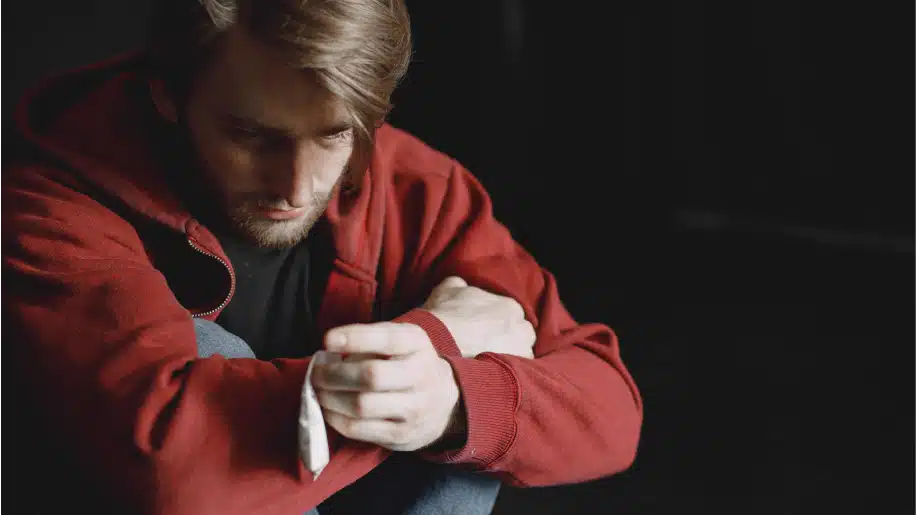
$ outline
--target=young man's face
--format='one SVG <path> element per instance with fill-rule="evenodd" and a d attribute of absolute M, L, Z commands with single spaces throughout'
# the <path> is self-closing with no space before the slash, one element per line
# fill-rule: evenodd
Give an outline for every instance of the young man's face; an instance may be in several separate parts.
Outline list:
<path fill-rule="evenodd" d="M 308 73 L 287 66 L 276 53 L 249 37 L 240 29 L 228 33 L 214 59 L 200 75 L 190 93 L 187 111 L 187 125 L 208 180 L 218 193 L 230 219 L 240 231 L 261 246 L 272 247 L 290 246 L 300 241 L 323 212 L 334 188 L 340 180 L 353 150 L 353 132 L 350 119 L 339 100 L 320 87 Z"/>

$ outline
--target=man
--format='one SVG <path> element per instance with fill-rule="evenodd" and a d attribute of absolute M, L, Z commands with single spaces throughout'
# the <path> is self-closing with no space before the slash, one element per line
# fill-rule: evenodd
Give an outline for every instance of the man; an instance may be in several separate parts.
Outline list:
<path fill-rule="evenodd" d="M 18 112 L 18 123 L 33 153 L 3 170 L 4 300 L 8 356 L 14 361 L 28 435 L 29 481 L 47 484 L 56 494 L 29 499 L 30 505 L 118 513 L 220 514 L 351 513 L 486 513 L 493 507 L 499 481 L 526 487 L 585 481 L 624 470 L 634 459 L 641 423 L 641 400 L 607 326 L 576 324 L 559 301 L 556 284 L 494 219 L 488 195 L 460 164 L 384 123 L 392 90 L 405 71 L 410 51 L 408 15 L 400 1 L 175 0 L 164 5 L 150 51 L 65 75 L 34 92 Z M 315 368 L 312 379 L 330 437 L 331 461 L 316 479 L 305 467 L 297 449 L 299 401 L 311 355 L 320 348 L 346 355 L 345 362 Z"/>

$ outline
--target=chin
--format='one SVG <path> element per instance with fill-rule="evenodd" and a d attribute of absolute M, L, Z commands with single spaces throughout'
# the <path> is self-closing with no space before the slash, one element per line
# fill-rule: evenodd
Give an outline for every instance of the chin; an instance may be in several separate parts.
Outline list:
<path fill-rule="evenodd" d="M 304 240 L 312 228 L 327 208 L 329 195 L 324 197 L 316 197 L 305 214 L 298 218 L 287 220 L 276 220 L 268 218 L 258 213 L 256 204 L 248 203 L 239 203 L 235 208 L 228 211 L 229 217 L 239 233 L 259 247 L 279 249 L 292 247 Z"/>
<path fill-rule="evenodd" d="M 281 221 L 249 219 L 237 223 L 237 227 L 242 234 L 259 247 L 281 249 L 292 247 L 305 239 L 309 231 L 314 224 L 317 217 L 310 217 L 306 216 L 301 219 L 286 221 Z"/>

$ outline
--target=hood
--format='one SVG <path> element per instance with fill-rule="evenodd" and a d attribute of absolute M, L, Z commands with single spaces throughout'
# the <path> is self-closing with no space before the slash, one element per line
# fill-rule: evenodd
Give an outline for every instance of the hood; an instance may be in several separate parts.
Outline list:
<path fill-rule="evenodd" d="M 142 54 L 133 53 L 50 77 L 26 93 L 17 107 L 15 118 L 17 129 L 24 140 L 29 158 L 49 161 L 121 200 L 129 207 L 151 218 L 183 232 L 190 217 L 167 184 L 154 148 L 156 124 L 148 95 L 144 97 L 147 80 L 144 71 L 148 62 Z"/>
<path fill-rule="evenodd" d="M 132 53 L 53 76 L 27 92 L 17 107 L 15 122 L 19 133 L 24 140 L 29 162 L 47 162 L 104 191 L 133 210 L 183 233 L 200 230 L 167 177 L 186 177 L 195 172 L 188 163 L 188 170 L 175 170 L 176 162 L 164 160 L 169 147 L 165 146 L 163 123 L 157 116 L 149 94 L 149 61 L 143 53 Z M 384 182 L 365 173 L 361 187 L 354 194 L 335 192 L 325 214 L 333 233 L 338 258 L 371 277 L 378 263 L 381 247 L 384 212 Z M 220 256 L 224 255 L 214 237 L 207 230 L 205 238 Z M 376 147 L 384 133 L 392 131 L 388 126 L 377 132 Z M 386 168 L 377 166 L 377 151 L 369 168 Z"/>

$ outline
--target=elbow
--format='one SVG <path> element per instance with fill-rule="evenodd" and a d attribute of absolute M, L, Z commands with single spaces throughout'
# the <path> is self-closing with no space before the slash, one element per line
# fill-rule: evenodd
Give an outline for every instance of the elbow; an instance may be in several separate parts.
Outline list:
<path fill-rule="evenodd" d="M 635 411 L 625 415 L 621 414 L 603 422 L 604 431 L 597 430 L 601 422 L 595 421 L 596 425 L 587 428 L 573 436 L 562 445 L 556 446 L 563 451 L 540 456 L 546 460 L 531 461 L 528 467 L 517 466 L 499 470 L 501 479 L 512 486 L 521 487 L 531 487 L 554 486 L 565 484 L 574 484 L 596 480 L 622 473 L 632 467 L 635 462 L 639 445 L 641 432 L 641 415 Z"/>
<path fill-rule="evenodd" d="M 620 435 L 620 441 L 618 445 L 618 459 L 616 464 L 614 473 L 620 473 L 630 468 L 635 463 L 641 438 L 643 419 L 642 404 L 638 399 L 632 411 L 627 416 Z"/>
<path fill-rule="evenodd" d="M 629 429 L 622 434 L 614 452 L 610 468 L 611 468 L 610 474 L 617 474 L 625 471 L 632 467 L 636 460 L 641 434 L 641 423 L 637 422 Z"/>
<path fill-rule="evenodd" d="M 636 460 L 641 437 L 642 421 L 642 413 L 639 407 L 625 414 L 619 414 L 613 424 L 615 429 L 609 433 L 609 438 L 605 440 L 604 455 L 608 458 L 605 462 L 605 472 L 600 476 L 608 476 L 617 474 L 625 471 L 632 467 Z"/>
<path fill-rule="evenodd" d="M 628 409 L 620 411 L 618 417 L 618 426 L 617 439 L 614 468 L 613 475 L 627 470 L 634 464 L 638 453 L 644 417 L 642 396 L 630 378 L 629 384 L 632 397 L 632 404 L 626 403 Z"/>

